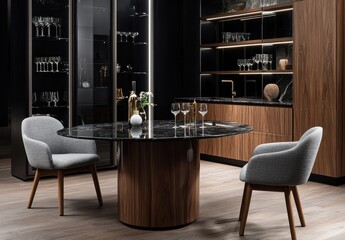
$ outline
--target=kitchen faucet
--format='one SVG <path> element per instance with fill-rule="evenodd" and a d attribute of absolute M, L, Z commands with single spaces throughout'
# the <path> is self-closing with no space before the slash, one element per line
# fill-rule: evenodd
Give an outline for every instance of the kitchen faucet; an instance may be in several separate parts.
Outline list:
<path fill-rule="evenodd" d="M 234 81 L 232 80 L 222 80 L 223 83 L 231 83 L 231 96 L 233 99 L 236 95 L 236 91 L 234 91 Z"/>

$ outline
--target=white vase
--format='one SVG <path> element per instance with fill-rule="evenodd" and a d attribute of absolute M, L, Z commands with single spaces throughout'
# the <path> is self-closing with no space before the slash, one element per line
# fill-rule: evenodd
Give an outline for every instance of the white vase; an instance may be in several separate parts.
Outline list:
<path fill-rule="evenodd" d="M 131 118 L 130 119 L 130 124 L 133 126 L 140 126 L 142 123 L 142 117 L 138 114 L 133 114 Z"/>
<path fill-rule="evenodd" d="M 131 137 L 134 138 L 140 138 L 142 133 L 142 127 L 140 126 L 133 126 L 130 130 Z"/>

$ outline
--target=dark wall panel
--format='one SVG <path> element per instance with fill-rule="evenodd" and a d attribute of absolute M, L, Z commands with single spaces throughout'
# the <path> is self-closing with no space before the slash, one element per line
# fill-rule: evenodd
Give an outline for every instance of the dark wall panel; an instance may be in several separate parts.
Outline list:
<path fill-rule="evenodd" d="M 191 96 L 195 96 L 199 93 L 197 85 L 199 69 L 199 0 L 191 0 L 187 1 L 179 0 L 174 1 L 161 0 L 155 1 L 154 18 L 154 61 L 154 101 L 157 105 L 155 108 L 155 119 L 172 119 L 173 117 L 170 111 L 170 106 L 175 97 Z"/>
<path fill-rule="evenodd" d="M 0 35 L 2 38 L 3 44 L 1 44 L 1 52 L 3 57 L 4 63 L 0 64 L 0 71 L 2 75 L 0 82 L 1 88 L 2 90 L 0 96 L 0 127 L 8 127 L 8 113 L 9 81 L 9 40 L 8 23 L 7 0 L 2 0 L 4 1 L 0 1 Z"/>

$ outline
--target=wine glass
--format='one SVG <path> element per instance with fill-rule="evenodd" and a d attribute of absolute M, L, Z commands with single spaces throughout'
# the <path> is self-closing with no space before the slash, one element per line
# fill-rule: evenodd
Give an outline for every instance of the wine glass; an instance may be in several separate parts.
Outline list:
<path fill-rule="evenodd" d="M 237 64 L 239 68 L 239 72 L 240 71 L 242 70 L 241 66 L 242 66 L 241 62 L 242 60 L 241 59 L 237 59 Z"/>
<path fill-rule="evenodd" d="M 204 123 L 204 117 L 208 110 L 207 109 L 207 104 L 205 103 L 200 103 L 199 106 L 199 112 L 202 116 L 202 126 L 199 128 L 205 128 Z"/>
<path fill-rule="evenodd" d="M 130 32 L 125 32 L 123 33 L 125 37 L 125 42 L 128 42 L 128 36 L 132 33 Z"/>
<path fill-rule="evenodd" d="M 134 44 L 135 40 L 135 36 L 136 38 L 139 34 L 139 32 L 133 32 L 132 31 L 131 36 Z"/>
<path fill-rule="evenodd" d="M 54 62 L 56 64 L 56 68 L 55 72 L 59 72 L 59 62 L 61 61 L 61 57 L 60 56 L 56 56 Z"/>
<path fill-rule="evenodd" d="M 38 17 L 36 16 L 34 16 L 32 20 L 32 22 L 36 28 L 36 37 L 39 37 L 39 26 Z"/>
<path fill-rule="evenodd" d="M 57 107 L 57 103 L 59 100 L 59 93 L 57 92 L 53 92 L 51 93 L 52 95 L 52 100 L 54 103 L 54 107 Z"/>
<path fill-rule="evenodd" d="M 184 102 L 186 103 L 182 103 L 181 107 L 181 111 L 184 115 L 184 125 L 181 127 L 185 128 L 187 127 L 186 122 L 186 115 L 190 110 L 190 103 L 188 103 Z"/>
<path fill-rule="evenodd" d="M 36 104 L 37 98 L 36 92 L 33 92 L 32 97 L 32 106 L 34 106 L 35 102 Z"/>
<path fill-rule="evenodd" d="M 175 121 L 175 126 L 172 128 L 177 128 L 176 119 L 177 114 L 180 112 L 180 104 L 178 103 L 172 103 L 171 106 L 171 111 L 174 115 Z"/>

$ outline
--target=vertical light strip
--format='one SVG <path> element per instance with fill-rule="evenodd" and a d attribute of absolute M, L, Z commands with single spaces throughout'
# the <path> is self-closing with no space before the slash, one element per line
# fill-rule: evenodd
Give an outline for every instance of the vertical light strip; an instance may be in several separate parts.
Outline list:
<path fill-rule="evenodd" d="M 112 41 L 113 49 L 112 56 L 113 62 L 112 60 L 113 66 L 110 68 L 112 69 L 113 83 L 113 90 L 112 88 L 113 98 L 112 100 L 113 104 L 113 121 L 116 122 L 117 120 L 117 110 L 116 91 L 118 78 L 116 69 L 117 59 L 117 34 L 116 36 L 117 30 L 117 0 L 113 0 L 112 3 L 112 29 Z"/>
<path fill-rule="evenodd" d="M 148 91 L 154 93 L 153 71 L 154 51 L 153 47 L 154 31 L 153 33 L 154 29 L 153 23 L 154 24 L 153 18 L 154 14 L 153 7 L 153 1 L 155 0 L 148 0 L 148 8 L 149 12 L 148 21 L 148 67 Z M 149 107 L 149 119 L 153 121 L 154 112 L 153 107 Z M 151 103 L 152 99 L 150 99 Z"/>
<path fill-rule="evenodd" d="M 111 68 L 112 69 L 113 83 L 112 93 L 113 98 L 111 99 L 113 106 L 112 113 L 113 115 L 112 120 L 113 122 L 117 122 L 117 104 L 116 97 L 117 80 L 118 78 L 116 69 L 117 59 L 117 34 L 116 36 L 117 30 L 117 0 L 113 0 L 111 1 L 112 7 L 112 16 L 111 14 L 112 20 L 111 18 L 112 25 L 111 23 L 112 29 L 112 37 L 111 35 L 113 49 L 112 50 L 112 60 L 114 61 L 111 61 L 113 65 Z M 112 149 L 111 154 L 112 152 L 111 158 L 114 165 L 117 166 L 120 159 L 117 158 L 118 152 L 119 150 L 120 152 L 120 156 L 122 156 L 122 147 L 122 143 L 113 141 L 111 145 Z"/>
<path fill-rule="evenodd" d="M 199 97 L 201 97 L 202 91 L 202 75 L 199 75 Z M 202 24 L 199 24 L 199 46 L 201 46 L 201 41 L 202 37 L 201 39 L 202 33 Z M 202 53 L 203 52 L 199 51 L 199 71 L 201 71 L 202 62 L 201 61 L 202 57 Z M 203 16 L 202 15 L 202 9 L 201 4 L 202 6 L 202 2 L 203 1 L 199 0 L 199 17 Z M 201 48 L 198 49 L 202 50 Z"/>
<path fill-rule="evenodd" d="M 28 89 L 29 93 L 28 94 L 29 100 L 28 98 L 29 116 L 32 116 L 32 79 L 33 81 L 32 74 L 33 74 L 32 69 L 32 63 L 33 59 L 32 52 L 32 46 L 33 48 L 32 39 L 32 1 L 29 1 L 29 6 L 28 12 L 29 10 L 28 17 L 28 22 L 27 20 L 28 25 L 28 29 L 29 33 L 28 36 L 29 40 L 28 63 L 28 72 L 29 74 L 28 79 L 29 77 Z"/>
<path fill-rule="evenodd" d="M 68 117 L 68 127 L 72 127 L 73 124 L 72 119 L 73 110 L 72 107 L 72 102 L 74 102 L 73 95 L 73 90 L 74 92 L 72 80 L 73 82 L 73 17 L 73 7 L 72 0 L 69 0 L 68 3 L 68 60 L 69 64 L 68 83 L 68 93 L 69 97 L 68 108 L 69 106 L 68 112 L 69 116 Z"/>

